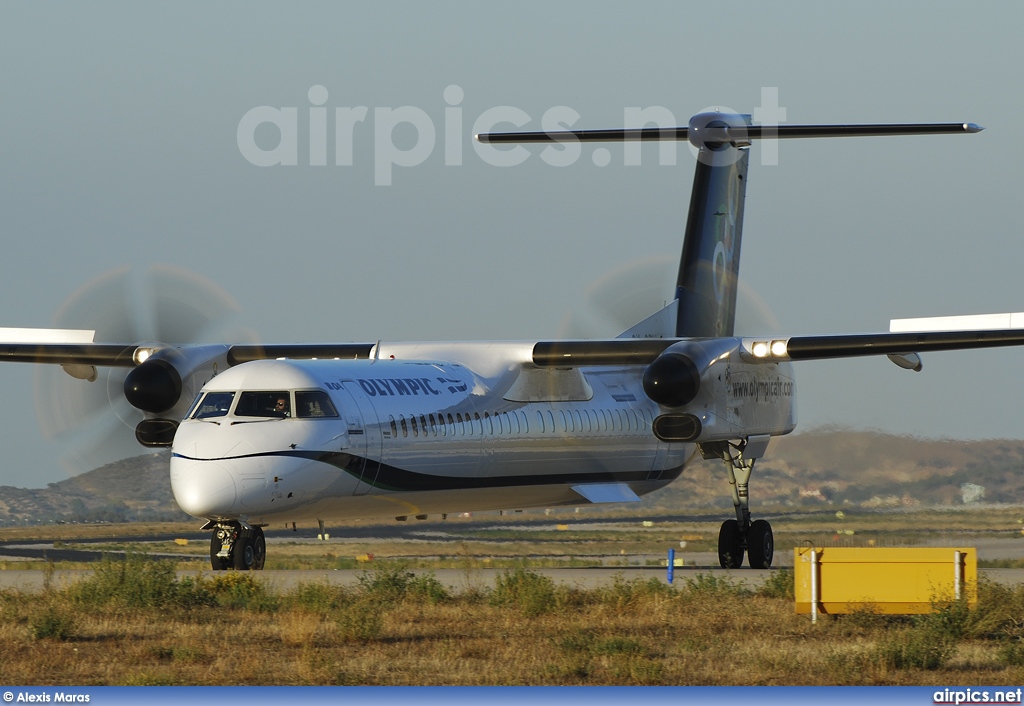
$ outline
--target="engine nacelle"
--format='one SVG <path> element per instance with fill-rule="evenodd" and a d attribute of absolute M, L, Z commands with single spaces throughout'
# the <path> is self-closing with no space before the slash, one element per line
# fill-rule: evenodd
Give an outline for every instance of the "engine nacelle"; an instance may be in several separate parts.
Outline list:
<path fill-rule="evenodd" d="M 153 356 L 130 371 L 126 377 L 123 385 L 125 397 L 131 405 L 145 412 L 156 414 L 165 412 L 173 408 L 179 401 L 183 388 L 181 375 L 173 364 L 165 358 Z"/>
<path fill-rule="evenodd" d="M 699 392 L 701 373 L 694 361 L 681 352 L 665 352 L 649 365 L 643 375 L 643 388 L 649 398 L 660 405 L 667 407 L 680 407 L 693 400 Z"/>
<path fill-rule="evenodd" d="M 673 408 L 682 407 L 696 398 L 700 390 L 702 377 L 712 364 L 737 349 L 740 339 L 708 339 L 704 340 L 681 341 L 669 347 L 648 366 L 643 375 L 643 388 L 648 397 L 661 406 Z"/>
<path fill-rule="evenodd" d="M 763 435 L 776 436 L 791 432 L 795 427 L 794 395 L 795 387 L 790 363 L 761 360 L 747 361 L 742 354 L 740 338 L 723 339 L 697 339 L 680 342 L 666 349 L 648 368 L 643 379 L 645 392 L 664 409 L 654 420 L 651 431 L 664 442 L 698 442 L 725 441 Z"/>
<path fill-rule="evenodd" d="M 147 418 L 138 425 L 136 435 L 141 444 L 148 446 L 169 446 L 177 420 L 184 415 L 192 401 L 204 385 L 221 370 L 229 368 L 227 357 L 229 345 L 208 345 L 182 349 L 170 347 L 138 348 L 135 355 L 140 362 L 125 378 L 123 388 L 126 399 L 133 406 L 146 414 Z"/>

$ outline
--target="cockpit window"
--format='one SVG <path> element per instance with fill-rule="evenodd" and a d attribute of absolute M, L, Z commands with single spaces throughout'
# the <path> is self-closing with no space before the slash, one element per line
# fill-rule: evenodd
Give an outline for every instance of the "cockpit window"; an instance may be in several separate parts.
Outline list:
<path fill-rule="evenodd" d="M 192 418 L 198 407 L 203 397 L 203 392 L 197 395 L 184 417 L 186 419 Z"/>
<path fill-rule="evenodd" d="M 235 412 L 235 416 L 283 418 L 290 417 L 291 413 L 290 394 L 285 391 L 252 391 L 241 393 Z"/>
<path fill-rule="evenodd" d="M 194 406 L 195 411 L 192 418 L 199 419 L 204 419 L 225 416 L 228 412 L 235 394 L 234 392 L 211 392 L 206 394 L 198 404 Z"/>
<path fill-rule="evenodd" d="M 322 391 L 298 391 L 295 393 L 296 399 L 296 409 L 297 417 L 304 418 L 338 417 L 338 413 L 327 393 Z"/>

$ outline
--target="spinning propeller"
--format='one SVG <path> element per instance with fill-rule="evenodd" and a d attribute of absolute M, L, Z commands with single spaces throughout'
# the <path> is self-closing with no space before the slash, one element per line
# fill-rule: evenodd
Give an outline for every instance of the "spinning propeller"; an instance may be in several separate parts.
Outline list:
<path fill-rule="evenodd" d="M 666 305 L 675 289 L 678 261 L 671 256 L 657 256 L 626 263 L 592 283 L 584 292 L 580 300 L 565 316 L 559 331 L 559 338 L 578 339 L 601 339 L 617 336 Z M 740 280 L 738 284 L 735 336 L 767 335 L 778 330 L 779 324 L 771 310 L 753 289 Z"/>
<path fill-rule="evenodd" d="M 231 325 L 240 308 L 217 284 L 190 271 L 158 264 L 143 271 L 121 268 L 99 276 L 75 292 L 56 314 L 53 324 L 59 328 L 94 329 L 96 342 L 118 342 L 159 349 L 179 344 L 243 339 L 242 333 Z M 125 348 L 123 366 L 97 368 L 87 365 L 37 366 L 35 380 L 37 417 L 44 434 L 65 446 L 61 462 L 69 472 L 78 472 L 141 453 L 133 431 L 146 415 L 125 398 L 125 378 L 141 369 L 132 367 L 133 346 Z M 179 396 L 190 402 L 198 391 L 190 379 L 185 380 Z"/>

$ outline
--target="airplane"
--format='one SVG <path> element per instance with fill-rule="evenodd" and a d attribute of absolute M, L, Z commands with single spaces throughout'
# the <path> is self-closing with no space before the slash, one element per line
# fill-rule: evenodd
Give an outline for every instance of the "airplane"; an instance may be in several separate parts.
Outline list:
<path fill-rule="evenodd" d="M 796 429 L 794 361 L 884 354 L 902 368 L 921 370 L 921 352 L 1024 344 L 1024 332 L 999 325 L 983 328 L 836 335 L 736 337 L 734 326 L 749 148 L 754 139 L 978 133 L 982 128 L 972 123 L 754 126 L 749 115 L 708 111 L 694 116 L 685 127 L 481 134 L 475 138 L 485 143 L 688 140 L 698 153 L 675 293 L 668 304 L 613 339 L 503 341 L 176 345 L 94 342 L 92 330 L 0 329 L 0 360 L 53 364 L 82 381 L 96 381 L 98 366 L 126 367 L 123 397 L 145 416 L 134 431 L 142 447 L 170 447 L 170 482 L 177 504 L 211 531 L 210 558 L 213 569 L 260 570 L 266 561 L 265 526 L 317 521 L 323 536 L 325 523 L 358 518 L 426 519 L 426 515 L 635 501 L 677 479 L 696 456 L 723 461 L 736 516 L 722 522 L 717 545 L 722 567 L 770 568 L 775 551 L 771 523 L 751 517 L 749 484 L 756 460 L 764 456 L 771 439 Z"/>

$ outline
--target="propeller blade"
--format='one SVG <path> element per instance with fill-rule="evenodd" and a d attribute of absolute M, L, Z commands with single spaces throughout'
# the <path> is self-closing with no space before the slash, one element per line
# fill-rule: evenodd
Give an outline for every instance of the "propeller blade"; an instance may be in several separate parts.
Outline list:
<path fill-rule="evenodd" d="M 197 274 L 177 267 L 157 265 L 140 272 L 126 267 L 115 269 L 92 280 L 76 291 L 60 309 L 54 319 L 54 325 L 60 328 L 83 328 L 95 330 L 94 341 L 155 345 L 210 342 L 214 340 L 241 342 L 252 340 L 253 336 L 231 325 L 240 308 L 229 295 L 213 282 Z M 134 367 L 100 367 L 95 382 L 74 378 L 56 365 L 39 365 L 35 377 L 35 397 L 37 416 L 45 434 L 67 449 L 61 456 L 68 471 L 74 473 L 144 452 L 135 439 L 134 429 L 145 416 L 124 398 L 124 379 Z M 123 354 L 130 356 L 135 346 L 129 346 Z"/>

